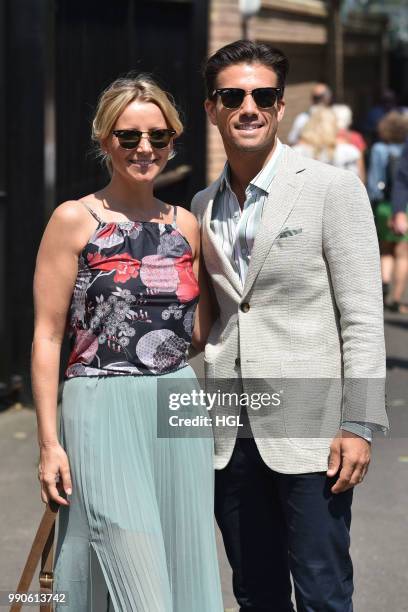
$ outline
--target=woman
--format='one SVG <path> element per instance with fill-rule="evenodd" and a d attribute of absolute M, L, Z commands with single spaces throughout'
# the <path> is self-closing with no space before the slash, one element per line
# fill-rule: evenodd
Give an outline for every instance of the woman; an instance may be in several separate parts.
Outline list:
<path fill-rule="evenodd" d="M 362 135 L 355 130 L 351 129 L 353 121 L 353 115 L 352 110 L 348 105 L 342 104 L 334 104 L 331 108 L 336 117 L 338 131 L 337 136 L 338 142 L 344 142 L 352 144 L 356 147 L 363 153 L 366 151 L 367 146 Z"/>
<path fill-rule="evenodd" d="M 396 235 L 391 228 L 392 214 L 392 208 L 390 198 L 396 168 L 404 146 L 404 142 L 408 135 L 408 115 L 395 111 L 391 111 L 378 123 L 378 131 L 381 141 L 374 144 L 371 150 L 368 173 L 367 188 L 374 210 L 380 247 L 384 302 L 386 303 L 392 285 L 391 302 L 388 307 L 395 312 L 408 313 L 408 307 L 401 302 L 405 291 L 408 275 L 408 235 Z"/>
<path fill-rule="evenodd" d="M 304 155 L 335 166 L 341 168 L 353 171 L 364 181 L 364 169 L 361 152 L 354 145 L 344 142 L 338 142 L 338 130 L 336 117 L 333 111 L 329 108 L 319 108 L 314 111 L 301 133 L 300 143 L 292 147 L 303 155 Z"/>
<path fill-rule="evenodd" d="M 158 438 L 157 397 L 163 399 L 165 382 L 182 393 L 197 389 L 197 382 L 186 358 L 191 338 L 198 348 L 204 341 L 209 327 L 209 302 L 205 282 L 201 282 L 200 309 L 191 332 L 199 291 L 199 230 L 194 216 L 186 210 L 166 204 L 153 196 L 153 181 L 164 168 L 182 127 L 177 111 L 167 95 L 150 79 L 142 77 L 117 80 L 102 94 L 93 123 L 93 136 L 110 171 L 110 183 L 99 191 L 62 204 L 53 212 L 39 249 L 34 285 L 35 303 L 35 330 L 33 343 L 32 376 L 41 457 L 39 471 L 43 502 L 53 500 L 61 505 L 55 569 L 55 592 L 68 591 L 69 603 L 63 610 L 77 612 L 112 610 L 124 612 L 221 612 L 222 606 L 213 523 L 212 441 L 210 437 Z M 66 371 L 61 413 L 61 442 L 56 435 L 56 415 L 59 357 L 67 318 L 72 348 Z"/>

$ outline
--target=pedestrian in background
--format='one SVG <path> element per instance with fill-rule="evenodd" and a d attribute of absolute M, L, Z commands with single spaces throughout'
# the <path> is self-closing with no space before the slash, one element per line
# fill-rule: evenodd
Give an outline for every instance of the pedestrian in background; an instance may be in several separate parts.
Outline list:
<path fill-rule="evenodd" d="M 213 440 L 208 437 L 158 438 L 158 385 L 170 384 L 172 390 L 189 393 L 200 388 L 186 357 L 189 345 L 208 333 L 206 287 L 199 272 L 199 228 L 193 215 L 181 207 L 174 207 L 153 197 L 153 182 L 172 154 L 174 140 L 184 130 L 177 111 L 169 96 L 147 77 L 117 79 L 101 96 L 93 123 L 93 138 L 110 172 L 110 182 L 101 190 L 57 206 L 47 226 L 39 249 L 34 284 L 35 306 L 32 376 L 41 457 L 39 469 L 43 501 L 61 503 L 55 572 L 55 592 L 68 592 L 67 612 L 113 609 L 117 612 L 219 612 L 223 610 L 216 550 L 213 514 Z M 72 345 L 62 397 L 60 441 L 57 435 L 57 393 L 61 345 L 67 320 Z M 207 416 L 207 410 L 202 406 L 193 412 Z M 199 292 L 203 313 L 196 311 Z"/>
<path fill-rule="evenodd" d="M 355 145 L 338 140 L 338 129 L 336 116 L 331 108 L 320 108 L 315 110 L 301 132 L 299 143 L 292 148 L 302 155 L 334 166 L 342 169 L 349 170 L 358 175 L 363 182 L 365 176 L 362 153 Z"/>
<path fill-rule="evenodd" d="M 308 111 L 303 112 L 296 116 L 287 138 L 288 144 L 292 145 L 296 144 L 299 140 L 301 132 L 315 110 L 321 107 L 327 107 L 331 105 L 332 101 L 332 92 L 329 86 L 324 83 L 316 83 L 311 92 L 311 105 Z"/>
<path fill-rule="evenodd" d="M 392 223 L 393 212 L 391 201 L 391 194 L 393 190 L 399 162 L 408 133 L 408 115 L 396 111 L 392 111 L 380 120 L 378 127 L 378 134 L 381 140 L 373 145 L 370 152 L 367 186 L 369 196 L 373 206 L 380 246 L 384 303 L 392 310 L 403 312 L 407 311 L 407 306 L 400 304 L 406 287 L 408 271 L 408 234 L 398 234 L 393 230 Z M 396 198 L 397 202 L 401 203 L 400 188 L 397 185 Z M 391 303 L 387 304 L 388 296 L 391 290 Z"/>
<path fill-rule="evenodd" d="M 390 89 L 384 89 L 381 93 L 378 103 L 372 106 L 367 113 L 360 126 L 361 132 L 363 133 L 366 140 L 370 146 L 379 139 L 381 139 L 378 130 L 379 123 L 384 116 L 394 110 L 400 112 L 403 110 L 398 104 L 396 95 L 394 91 Z"/>
<path fill-rule="evenodd" d="M 407 217 L 408 207 L 408 139 L 405 143 L 398 165 L 392 191 L 393 223 L 394 232 L 398 235 L 403 235 L 408 233 L 408 221 Z"/>
<path fill-rule="evenodd" d="M 353 113 L 350 106 L 343 104 L 334 104 L 331 108 L 335 114 L 337 122 L 338 132 L 337 136 L 338 142 L 345 142 L 356 146 L 363 154 L 367 147 L 367 146 L 361 133 L 351 128 L 353 121 Z"/>

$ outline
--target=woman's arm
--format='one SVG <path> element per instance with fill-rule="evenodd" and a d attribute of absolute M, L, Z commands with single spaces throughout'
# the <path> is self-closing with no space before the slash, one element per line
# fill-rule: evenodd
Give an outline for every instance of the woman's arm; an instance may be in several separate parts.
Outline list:
<path fill-rule="evenodd" d="M 357 163 L 358 175 L 361 181 L 365 184 L 366 180 L 366 172 L 364 158 L 362 154 L 360 154 L 360 156 L 357 161 Z"/>
<path fill-rule="evenodd" d="M 67 457 L 58 440 L 57 427 L 57 398 L 61 347 L 64 336 L 68 310 L 76 278 L 78 266 L 78 255 L 86 241 L 86 235 L 90 234 L 90 222 L 81 206 L 76 202 L 66 202 L 55 210 L 45 230 L 38 253 L 34 279 L 34 308 L 35 312 L 31 370 L 34 401 L 36 408 L 40 454 L 39 478 L 41 483 L 43 501 L 48 502 L 50 498 L 61 504 L 68 505 L 67 501 L 60 495 L 56 485 L 56 477 L 60 475 L 65 493 L 70 494 L 72 488 Z"/>
<path fill-rule="evenodd" d="M 200 290 L 200 298 L 196 309 L 192 339 L 192 345 L 199 353 L 203 350 L 213 323 L 216 317 L 216 308 L 211 293 L 210 281 L 201 255 L 200 234 L 200 230 L 198 222 L 195 216 L 191 213 L 183 209 L 182 214 L 178 216 L 179 225 L 190 244 L 193 251 L 193 270 L 198 282 Z"/>
<path fill-rule="evenodd" d="M 200 290 L 200 296 L 196 311 L 195 318 L 192 340 L 193 347 L 199 352 L 203 351 L 213 324 L 216 318 L 216 309 L 211 291 L 210 282 L 202 256 L 200 254 L 197 259 L 196 268 L 196 275 L 198 279 Z"/>

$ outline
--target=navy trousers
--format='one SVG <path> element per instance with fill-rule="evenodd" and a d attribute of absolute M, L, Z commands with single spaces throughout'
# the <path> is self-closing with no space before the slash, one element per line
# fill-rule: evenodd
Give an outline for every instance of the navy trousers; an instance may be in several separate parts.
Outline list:
<path fill-rule="evenodd" d="M 215 515 L 223 537 L 226 552 L 233 571 L 233 590 L 242 612 L 292 612 L 290 572 L 294 583 L 297 612 L 352 612 L 353 568 L 349 553 L 351 513 L 353 489 L 334 495 L 329 491 L 337 478 L 329 479 L 325 473 L 290 475 L 273 472 L 263 461 L 252 438 L 237 438 L 232 457 L 225 469 L 216 471 L 215 484 Z"/>

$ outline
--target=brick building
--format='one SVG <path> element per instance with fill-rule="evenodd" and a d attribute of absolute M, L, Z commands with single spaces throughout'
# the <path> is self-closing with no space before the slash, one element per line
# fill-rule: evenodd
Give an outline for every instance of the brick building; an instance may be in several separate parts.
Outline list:
<path fill-rule="evenodd" d="M 248 22 L 248 34 L 250 39 L 272 43 L 286 53 L 290 61 L 290 72 L 285 95 L 286 107 L 285 117 L 280 127 L 280 137 L 284 141 L 295 116 L 308 108 L 311 87 L 317 81 L 322 80 L 329 83 L 335 92 L 337 100 L 351 105 L 357 118 L 362 115 L 374 99 L 377 91 L 387 84 L 386 22 L 382 16 L 360 18 L 354 17 L 342 27 L 335 0 L 331 0 L 327 3 L 321 0 L 262 0 L 260 12 Z M 242 23 L 239 8 L 239 0 L 211 0 L 209 8 L 209 53 L 232 41 L 242 37 Z M 207 178 L 212 181 L 218 174 L 225 160 L 220 139 L 216 129 L 209 126 L 207 132 Z"/>

